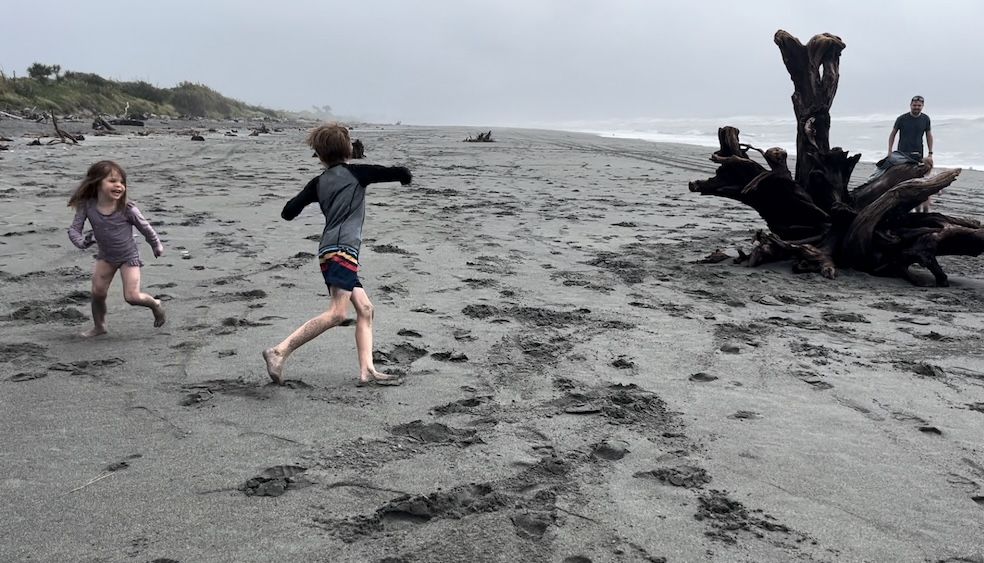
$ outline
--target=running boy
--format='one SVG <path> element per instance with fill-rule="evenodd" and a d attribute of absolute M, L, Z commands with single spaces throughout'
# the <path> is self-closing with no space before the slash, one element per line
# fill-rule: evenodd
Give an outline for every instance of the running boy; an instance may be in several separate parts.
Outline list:
<path fill-rule="evenodd" d="M 303 324 L 279 344 L 262 352 L 268 374 L 276 384 L 284 385 L 284 361 L 299 347 L 347 319 L 348 305 L 352 304 L 357 313 L 355 337 L 360 369 L 358 385 L 393 385 L 401 382 L 397 376 L 384 374 L 375 369 L 372 356 L 373 341 L 372 326 L 374 308 L 358 277 L 359 257 L 365 213 L 365 188 L 372 183 L 398 181 L 403 185 L 411 184 L 412 174 L 406 167 L 388 167 L 376 165 L 346 164 L 352 153 L 352 144 L 346 127 L 331 122 L 310 131 L 306 141 L 314 150 L 326 169 L 307 184 L 299 194 L 286 203 L 281 214 L 282 218 L 292 221 L 308 204 L 318 203 L 326 221 L 318 252 L 320 266 L 331 300 L 327 310 Z"/>

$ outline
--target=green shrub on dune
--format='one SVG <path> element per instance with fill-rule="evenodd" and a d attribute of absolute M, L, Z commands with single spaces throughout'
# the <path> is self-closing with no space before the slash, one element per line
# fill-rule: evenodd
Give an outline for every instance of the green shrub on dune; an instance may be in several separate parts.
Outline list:
<path fill-rule="evenodd" d="M 138 118 L 150 114 L 176 117 L 181 116 L 213 118 L 262 117 L 281 117 L 279 112 L 228 98 L 204 85 L 184 81 L 174 88 L 160 88 L 143 81 L 120 82 L 104 78 L 96 74 L 70 71 L 60 73 L 60 66 L 36 63 L 29 68 L 29 76 L 13 78 L 0 72 L 0 111 L 15 112 L 26 109 L 61 114 L 97 112 L 101 114 Z"/>

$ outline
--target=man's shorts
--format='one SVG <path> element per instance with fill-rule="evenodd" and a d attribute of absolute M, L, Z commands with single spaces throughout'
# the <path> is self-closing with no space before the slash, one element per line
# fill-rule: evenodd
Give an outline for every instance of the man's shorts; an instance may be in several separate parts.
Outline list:
<path fill-rule="evenodd" d="M 357 287 L 363 287 L 358 277 L 357 272 L 334 260 L 330 259 L 322 262 L 320 265 L 325 282 L 329 289 L 334 287 L 348 291 L 352 291 Z"/>

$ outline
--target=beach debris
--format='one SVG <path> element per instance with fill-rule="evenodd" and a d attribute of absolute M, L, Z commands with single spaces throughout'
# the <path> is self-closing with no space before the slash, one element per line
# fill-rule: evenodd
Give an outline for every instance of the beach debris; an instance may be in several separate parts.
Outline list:
<path fill-rule="evenodd" d="M 84 484 L 63 494 L 67 495 L 81 490 L 114 474 L 114 472 L 106 472 L 90 480 Z"/>
<path fill-rule="evenodd" d="M 689 191 L 733 199 L 756 210 L 769 228 L 756 234 L 747 261 L 751 267 L 770 262 L 791 260 L 793 273 L 815 272 L 832 279 L 842 267 L 882 276 L 899 277 L 917 283 L 908 268 L 917 263 L 932 272 L 937 286 L 948 286 L 948 280 L 937 260 L 939 254 L 976 256 L 984 252 L 984 226 L 977 220 L 952 217 L 938 213 L 909 213 L 958 178 L 961 169 L 947 170 L 928 177 L 932 167 L 925 162 L 897 164 L 852 190 L 847 190 L 851 175 L 861 156 L 829 145 L 830 109 L 839 84 L 839 55 L 846 46 L 841 38 L 827 33 L 816 35 L 805 45 L 786 31 L 780 30 L 773 36 L 794 86 L 792 100 L 797 126 L 795 172 L 788 168 L 786 151 L 776 146 L 765 150 L 740 142 L 738 128 L 724 125 L 717 131 L 720 148 L 710 158 L 718 167 L 713 177 L 689 182 Z M 765 167 L 749 155 L 754 150 L 765 160 Z"/>
<path fill-rule="evenodd" d="M 278 465 L 266 469 L 260 474 L 246 481 L 240 489 L 246 496 L 264 496 L 275 497 L 283 495 L 288 490 L 295 490 L 305 488 L 315 483 L 303 473 L 307 471 L 306 467 L 291 465 Z"/>
<path fill-rule="evenodd" d="M 724 253 L 721 249 L 716 249 L 715 251 L 708 255 L 696 261 L 695 263 L 702 264 L 714 264 L 719 263 L 731 258 L 728 254 Z"/>
<path fill-rule="evenodd" d="M 489 132 L 479 133 L 474 137 L 470 135 L 463 142 L 494 142 L 494 139 L 492 139 L 492 130 L 487 131 Z"/>

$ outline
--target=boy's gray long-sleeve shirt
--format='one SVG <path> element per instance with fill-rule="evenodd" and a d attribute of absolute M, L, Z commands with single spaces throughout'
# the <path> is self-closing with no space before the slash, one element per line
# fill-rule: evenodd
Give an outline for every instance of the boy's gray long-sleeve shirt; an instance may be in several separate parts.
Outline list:
<path fill-rule="evenodd" d="M 365 187 L 373 183 L 398 181 L 407 186 L 413 177 L 407 168 L 375 165 L 360 165 L 339 164 L 330 167 L 309 182 L 298 195 L 287 202 L 281 213 L 282 219 L 293 220 L 307 205 L 318 202 L 326 221 L 319 247 L 319 255 L 340 249 L 350 253 L 357 261 L 362 239 L 362 231 L 365 215 Z"/>

